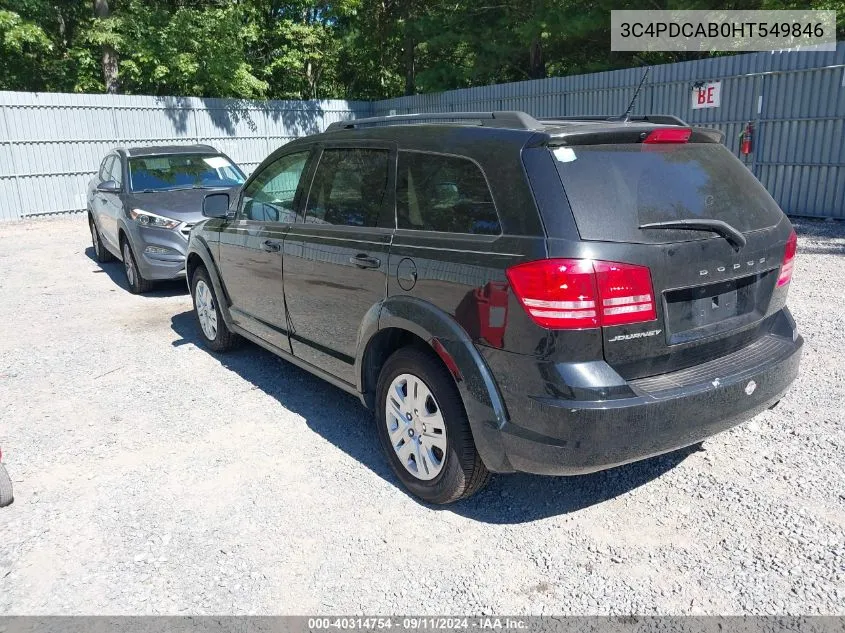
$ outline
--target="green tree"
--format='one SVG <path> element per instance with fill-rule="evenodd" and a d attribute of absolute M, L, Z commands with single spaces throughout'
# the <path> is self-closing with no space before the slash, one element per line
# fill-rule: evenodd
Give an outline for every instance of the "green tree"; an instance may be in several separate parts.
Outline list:
<path fill-rule="evenodd" d="M 104 92 L 215 97 L 296 99 L 327 98 L 375 99 L 402 95 L 694 59 L 707 53 L 616 53 L 609 51 L 611 10 L 625 8 L 672 9 L 720 8 L 753 9 L 807 8 L 807 0 L 531 0 L 197 0 L 0 0 L 0 89 L 50 91 Z M 845 38 L 845 0 L 808 0 L 811 8 L 838 10 L 838 35 Z"/>

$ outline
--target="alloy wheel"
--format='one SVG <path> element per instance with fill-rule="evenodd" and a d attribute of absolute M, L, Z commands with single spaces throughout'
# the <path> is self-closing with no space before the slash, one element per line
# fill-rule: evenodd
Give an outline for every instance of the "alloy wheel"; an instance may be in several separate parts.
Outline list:
<path fill-rule="evenodd" d="M 98 234 L 96 226 L 92 220 L 90 223 L 90 228 L 92 240 L 93 247 L 98 258 L 100 257 L 100 253 L 99 242 Z"/>
<path fill-rule="evenodd" d="M 123 256 L 127 279 L 130 286 L 135 286 L 137 274 L 134 261 L 129 244 L 126 241 L 123 248 Z"/>
<path fill-rule="evenodd" d="M 404 468 L 417 479 L 428 481 L 438 476 L 445 466 L 447 442 L 446 428 L 440 408 L 430 389 L 419 377 L 406 373 L 398 375 L 392 382 L 387 393 L 385 419 L 390 442 Z"/>
<path fill-rule="evenodd" d="M 213 295 L 210 289 L 204 280 L 200 279 L 195 286 L 195 304 L 197 315 L 202 331 L 208 340 L 214 341 L 217 336 L 218 326 L 216 308 Z"/>

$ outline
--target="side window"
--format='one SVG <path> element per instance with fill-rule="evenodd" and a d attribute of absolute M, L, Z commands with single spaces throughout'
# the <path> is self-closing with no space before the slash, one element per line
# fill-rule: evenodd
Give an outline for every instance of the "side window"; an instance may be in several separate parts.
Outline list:
<path fill-rule="evenodd" d="M 456 233 L 497 235 L 501 233 L 500 223 L 487 182 L 480 168 L 472 161 L 464 158 L 415 152 L 400 152 L 398 162 L 397 191 L 397 219 L 399 228 Z"/>
<path fill-rule="evenodd" d="M 249 185 L 244 191 L 240 216 L 244 219 L 264 221 L 290 223 L 296 220 L 295 198 L 300 179 L 309 156 L 309 150 L 283 156 L 265 168 Z"/>
<path fill-rule="evenodd" d="M 323 151 L 315 174 L 306 208 L 305 222 L 310 223 L 372 227 L 377 227 L 387 192 L 389 157 L 389 151 L 378 149 L 328 149 Z"/>
<path fill-rule="evenodd" d="M 113 156 L 109 169 L 109 174 L 107 179 L 114 180 L 118 185 L 118 186 L 122 187 L 122 165 L 121 160 L 118 156 Z"/>
<path fill-rule="evenodd" d="M 111 168 L 111 165 L 114 160 L 114 155 L 109 154 L 105 157 L 101 164 L 99 172 L 99 178 L 102 183 L 110 179 L 109 173 Z"/>

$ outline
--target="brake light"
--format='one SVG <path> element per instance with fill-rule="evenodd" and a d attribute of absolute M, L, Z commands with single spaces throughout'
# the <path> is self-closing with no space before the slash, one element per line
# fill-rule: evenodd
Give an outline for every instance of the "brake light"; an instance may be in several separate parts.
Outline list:
<path fill-rule="evenodd" d="M 527 312 L 537 324 L 550 329 L 579 329 L 628 324 L 656 320 L 656 307 L 649 269 L 642 266 L 612 262 L 571 259 L 545 259 L 518 265 L 507 270 L 507 275 L 514 293 Z"/>
<path fill-rule="evenodd" d="M 783 286 L 790 283 L 794 266 L 794 260 L 797 249 L 797 235 L 793 229 L 787 241 L 783 260 L 781 266 L 779 276 L 777 282 L 778 287 Z"/>
<path fill-rule="evenodd" d="M 601 326 L 621 325 L 656 320 L 655 302 L 649 268 L 642 266 L 612 262 L 596 261 L 592 263 L 597 276 L 599 296 L 601 300 Z"/>
<path fill-rule="evenodd" d="M 643 141 L 644 144 L 673 143 L 686 143 L 689 139 L 691 135 L 691 128 L 660 128 L 652 131 L 648 135 Z"/>

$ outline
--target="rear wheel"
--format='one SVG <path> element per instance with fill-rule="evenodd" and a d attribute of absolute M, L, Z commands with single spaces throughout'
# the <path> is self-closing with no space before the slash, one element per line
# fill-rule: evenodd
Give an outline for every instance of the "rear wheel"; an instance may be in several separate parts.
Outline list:
<path fill-rule="evenodd" d="M 425 350 L 408 347 L 397 351 L 385 363 L 378 381 L 376 407 L 378 433 L 382 447 L 396 475 L 413 494 L 430 503 L 445 504 L 470 496 L 482 488 L 489 480 L 490 475 L 477 452 L 460 395 L 452 377 L 439 361 Z"/>
<path fill-rule="evenodd" d="M 204 343 L 213 351 L 222 352 L 227 351 L 237 344 L 239 337 L 229 330 L 224 320 L 211 282 L 205 269 L 201 267 L 195 271 L 191 281 L 191 287 L 195 313 L 199 330 Z"/>
<path fill-rule="evenodd" d="M 105 247 L 93 217 L 89 214 L 89 227 L 96 260 L 100 263 L 106 263 L 111 261 L 114 259 L 114 255 Z"/>
<path fill-rule="evenodd" d="M 128 240 L 123 241 L 122 251 L 126 276 L 130 292 L 134 294 L 141 294 L 149 291 L 152 287 L 152 282 L 144 278 L 141 274 L 136 262 L 135 258 Z"/>

